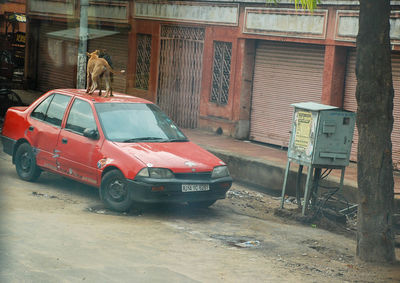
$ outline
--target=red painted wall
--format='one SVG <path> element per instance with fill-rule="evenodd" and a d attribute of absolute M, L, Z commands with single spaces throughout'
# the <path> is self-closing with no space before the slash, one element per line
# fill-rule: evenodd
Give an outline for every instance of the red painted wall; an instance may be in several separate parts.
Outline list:
<path fill-rule="evenodd" d="M 156 101 L 158 68 L 158 64 L 160 48 L 159 43 L 161 24 L 178 24 L 184 26 L 205 27 L 205 37 L 203 55 L 203 65 L 200 110 L 200 128 L 215 131 L 220 127 L 224 134 L 236 136 L 238 121 L 249 121 L 250 116 L 252 76 L 254 65 L 254 48 L 256 40 L 268 40 L 325 45 L 325 62 L 323 78 L 323 89 L 320 102 L 342 107 L 347 48 L 356 45 L 350 42 L 339 42 L 335 40 L 336 10 L 341 7 L 321 7 L 328 10 L 328 14 L 325 39 L 282 37 L 264 35 L 248 34 L 243 33 L 244 17 L 244 8 L 243 4 L 240 8 L 239 26 L 233 27 L 218 25 L 211 25 L 156 21 L 158 20 L 147 20 L 131 19 L 132 29 L 130 40 L 129 66 L 127 72 L 128 80 L 127 84 L 128 93 L 148 99 L 154 102 Z M 210 96 L 212 84 L 213 52 L 214 41 L 232 42 L 232 53 L 230 81 L 228 105 L 218 105 L 210 101 Z M 152 34 L 152 42 L 150 78 L 148 91 L 139 90 L 134 88 L 134 77 L 136 66 L 136 33 Z"/>
<path fill-rule="evenodd" d="M 238 52 L 238 27 L 210 26 L 203 26 L 205 29 L 205 36 L 203 54 L 203 64 L 200 107 L 200 127 L 205 128 L 213 127 L 213 120 L 218 121 L 214 127 L 219 127 L 221 123 L 227 125 L 223 125 L 224 130 L 229 132 L 234 129 L 234 125 L 233 121 L 237 120 L 239 114 L 237 110 L 238 100 L 240 92 L 236 91 L 236 75 L 237 65 L 241 65 L 242 57 Z M 156 102 L 158 71 L 158 64 L 160 48 L 159 44 L 161 25 L 168 24 L 177 24 L 175 23 L 147 20 L 132 20 L 132 31 L 130 36 L 129 63 L 127 70 L 127 93 L 144 98 Z M 232 42 L 232 50 L 231 73 L 228 104 L 221 106 L 209 101 L 211 91 L 214 45 L 214 41 Z M 134 88 L 136 67 L 136 56 L 137 52 L 136 41 L 137 34 L 148 34 L 152 36 L 151 65 L 150 71 L 149 88 L 147 91 L 136 89 Z M 180 25 L 187 26 L 192 26 L 186 23 L 180 23 Z M 243 54 L 243 39 L 242 41 L 241 51 Z"/>
<path fill-rule="evenodd" d="M 231 131 L 233 126 L 232 121 L 237 120 L 234 109 L 237 102 L 236 96 L 238 93 L 236 90 L 235 84 L 236 80 L 235 75 L 240 67 L 240 60 L 242 57 L 238 52 L 238 32 L 236 27 L 211 26 L 206 28 L 206 34 L 203 55 L 203 69 L 201 98 L 200 111 L 200 127 L 209 129 L 210 130 L 215 130 L 220 126 L 224 131 Z M 214 51 L 214 41 L 228 42 L 232 42 L 232 54 L 230 80 L 230 85 L 227 105 L 219 105 L 213 102 L 210 102 L 210 98 L 212 86 L 212 75 Z M 212 121 L 218 121 L 216 123 Z"/>
<path fill-rule="evenodd" d="M 132 27 L 130 35 L 129 44 L 130 45 L 128 57 L 127 80 L 127 93 L 147 99 L 153 102 L 157 101 L 156 100 L 156 93 L 158 70 L 159 47 L 160 27 L 160 22 L 156 21 L 140 20 L 133 20 L 132 23 Z M 147 91 L 134 88 L 136 67 L 136 63 L 137 47 L 136 40 L 137 34 L 147 34 L 152 36 L 151 51 L 150 78 L 149 76 L 149 87 Z"/>

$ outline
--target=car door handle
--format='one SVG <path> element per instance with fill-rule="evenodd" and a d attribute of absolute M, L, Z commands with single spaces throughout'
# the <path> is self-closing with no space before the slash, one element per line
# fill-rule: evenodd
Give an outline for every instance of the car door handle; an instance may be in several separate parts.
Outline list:
<path fill-rule="evenodd" d="M 34 127 L 33 126 L 29 126 L 28 130 L 32 132 L 34 129 Z"/>
<path fill-rule="evenodd" d="M 67 138 L 62 138 L 62 142 L 63 144 L 67 144 L 68 140 Z"/>

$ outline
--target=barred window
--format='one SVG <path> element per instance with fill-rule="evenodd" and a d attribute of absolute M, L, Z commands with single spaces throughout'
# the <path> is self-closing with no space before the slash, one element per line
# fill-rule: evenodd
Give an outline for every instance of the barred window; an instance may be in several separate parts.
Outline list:
<path fill-rule="evenodd" d="M 137 52 L 136 73 L 135 88 L 143 89 L 148 90 L 150 70 L 151 45 L 151 35 L 143 34 L 137 34 Z"/>
<path fill-rule="evenodd" d="M 221 42 L 215 41 L 214 44 L 213 72 L 212 83 L 212 89 L 211 94 L 210 101 L 218 104 L 225 105 L 228 103 L 228 99 L 230 79 L 231 60 L 232 48 L 232 43 L 228 42 Z"/>

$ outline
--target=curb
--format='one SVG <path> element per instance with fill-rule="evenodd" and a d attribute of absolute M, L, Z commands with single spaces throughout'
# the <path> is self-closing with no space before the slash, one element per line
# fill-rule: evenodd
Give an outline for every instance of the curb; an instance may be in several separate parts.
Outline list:
<path fill-rule="evenodd" d="M 200 145 L 228 164 L 229 170 L 234 181 L 247 184 L 265 192 L 280 196 L 282 192 L 283 181 L 286 167 L 284 165 L 266 161 L 261 159 L 251 158 L 230 152 L 218 149 L 202 144 Z M 357 188 L 355 183 L 344 179 L 344 185 L 342 193 L 346 200 L 352 203 L 357 203 Z M 295 195 L 295 191 L 297 171 L 297 167 L 291 166 L 287 182 L 286 193 L 293 196 Z M 338 187 L 341 179 L 334 176 L 329 176 L 326 180 L 321 181 L 321 185 L 332 187 Z M 306 179 L 306 170 L 304 170 L 302 174 L 301 185 L 302 190 L 304 190 Z"/>
<path fill-rule="evenodd" d="M 255 158 L 251 158 L 227 151 L 218 149 L 202 144 L 199 145 L 212 153 L 228 164 L 229 170 L 234 181 L 252 186 L 253 187 L 262 192 L 274 195 L 281 196 L 284 176 L 286 167 L 284 165 Z M 345 178 L 343 189 L 341 192 L 341 196 L 350 203 L 357 204 L 358 202 L 358 188 L 356 182 L 347 180 Z M 292 165 L 287 179 L 286 194 L 293 196 L 296 196 L 295 188 L 296 184 L 297 166 L 295 170 Z M 338 187 L 340 183 L 340 178 L 333 176 L 328 176 L 328 178 L 322 181 L 321 185 L 329 187 Z M 301 189 L 304 194 L 304 190 L 306 179 L 306 170 L 303 170 L 301 182 Z M 400 213 L 400 198 L 394 198 L 394 213 L 399 210 Z"/>

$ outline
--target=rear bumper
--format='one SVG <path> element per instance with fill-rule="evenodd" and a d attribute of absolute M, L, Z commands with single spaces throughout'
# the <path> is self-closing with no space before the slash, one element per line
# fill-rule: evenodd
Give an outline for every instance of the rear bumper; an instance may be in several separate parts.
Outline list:
<path fill-rule="evenodd" d="M 151 203 L 160 203 L 183 202 L 191 202 L 223 199 L 226 197 L 226 193 L 232 185 L 232 177 L 227 177 L 209 181 L 187 180 L 179 180 L 175 179 L 166 181 L 164 180 L 160 180 L 152 179 L 148 181 L 137 181 L 127 180 L 131 199 L 138 202 Z M 209 184 L 209 191 L 186 192 L 182 192 L 182 184 Z"/>
<path fill-rule="evenodd" d="M 15 143 L 16 145 L 16 140 L 14 140 L 2 135 L 0 135 L 3 147 L 3 151 L 8 154 L 12 156 L 14 151 Z"/>

